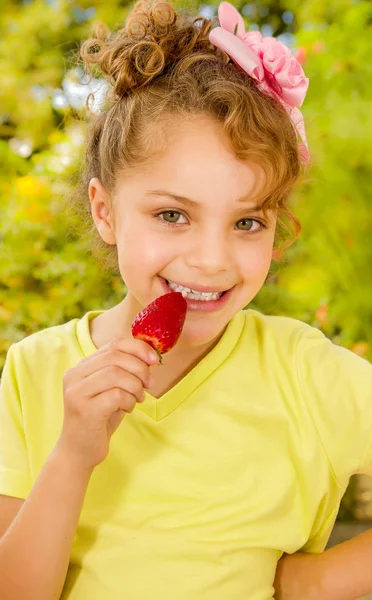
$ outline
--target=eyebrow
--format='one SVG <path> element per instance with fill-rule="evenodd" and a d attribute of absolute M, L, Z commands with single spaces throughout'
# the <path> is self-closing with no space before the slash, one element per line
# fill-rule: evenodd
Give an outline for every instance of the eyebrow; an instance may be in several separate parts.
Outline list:
<path fill-rule="evenodd" d="M 189 198 L 163 190 L 147 190 L 146 195 L 166 196 L 172 198 L 178 201 L 183 204 L 192 208 L 197 208 L 201 205 L 199 203 Z M 254 211 L 262 209 L 263 203 L 246 208 L 249 210 Z M 246 195 L 241 197 L 236 201 L 239 203 L 243 203 L 249 201 L 250 197 Z"/>

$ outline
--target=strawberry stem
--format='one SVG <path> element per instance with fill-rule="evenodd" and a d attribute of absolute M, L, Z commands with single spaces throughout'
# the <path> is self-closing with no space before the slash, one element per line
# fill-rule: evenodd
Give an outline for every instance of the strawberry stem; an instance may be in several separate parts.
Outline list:
<path fill-rule="evenodd" d="M 155 350 L 157 353 L 159 357 L 159 364 L 163 364 L 162 359 L 163 361 L 161 353 L 157 350 L 155 348 Z"/>

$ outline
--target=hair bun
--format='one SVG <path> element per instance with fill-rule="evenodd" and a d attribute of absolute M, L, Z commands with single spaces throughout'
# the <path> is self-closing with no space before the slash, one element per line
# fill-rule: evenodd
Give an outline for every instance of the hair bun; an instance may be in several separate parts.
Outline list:
<path fill-rule="evenodd" d="M 163 37 L 167 32 L 168 28 L 176 22 L 178 16 L 173 7 L 169 2 L 162 0 L 158 0 L 154 2 L 147 0 L 139 0 L 132 11 L 128 16 L 126 24 L 126 28 L 129 36 L 134 40 L 142 40 L 146 35 L 151 35 L 155 38 Z"/>
<path fill-rule="evenodd" d="M 201 17 L 191 19 L 185 14 L 177 13 L 172 3 L 165 0 L 139 0 L 129 14 L 124 27 L 114 33 L 103 23 L 98 23 L 93 30 L 93 37 L 82 44 L 80 52 L 86 70 L 91 73 L 91 65 L 97 65 L 108 78 L 111 85 L 110 95 L 113 100 L 121 98 L 129 92 L 146 85 L 169 66 L 195 51 L 203 51 L 212 54 L 216 52 L 208 39 L 208 33 L 212 22 Z M 199 26 L 195 26 L 195 21 L 200 21 Z"/>

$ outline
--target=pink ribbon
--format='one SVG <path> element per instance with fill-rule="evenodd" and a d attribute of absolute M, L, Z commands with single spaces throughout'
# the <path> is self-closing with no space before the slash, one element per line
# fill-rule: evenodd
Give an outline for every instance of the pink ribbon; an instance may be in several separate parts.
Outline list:
<path fill-rule="evenodd" d="M 209 35 L 210 42 L 222 50 L 247 73 L 257 81 L 257 85 L 262 92 L 275 98 L 283 105 L 288 112 L 296 129 L 302 140 L 299 145 L 300 158 L 302 162 L 308 164 L 310 159 L 303 116 L 299 108 L 305 99 L 309 84 L 309 80 L 305 75 L 301 65 L 287 46 L 273 37 L 263 37 L 259 31 L 246 32 L 243 18 L 233 5 L 228 2 L 222 1 L 218 9 L 218 18 L 221 26 L 213 28 Z"/>

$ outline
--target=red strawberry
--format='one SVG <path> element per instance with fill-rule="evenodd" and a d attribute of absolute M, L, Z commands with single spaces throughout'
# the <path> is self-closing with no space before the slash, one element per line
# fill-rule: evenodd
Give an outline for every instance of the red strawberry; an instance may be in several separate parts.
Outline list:
<path fill-rule="evenodd" d="M 134 338 L 143 340 L 152 346 L 152 348 L 159 354 L 160 362 L 162 364 L 162 358 L 161 354 L 164 354 L 173 348 L 180 337 L 186 316 L 187 306 L 187 302 L 180 292 L 171 292 L 159 297 L 137 314 L 132 323 L 132 334 Z"/>

